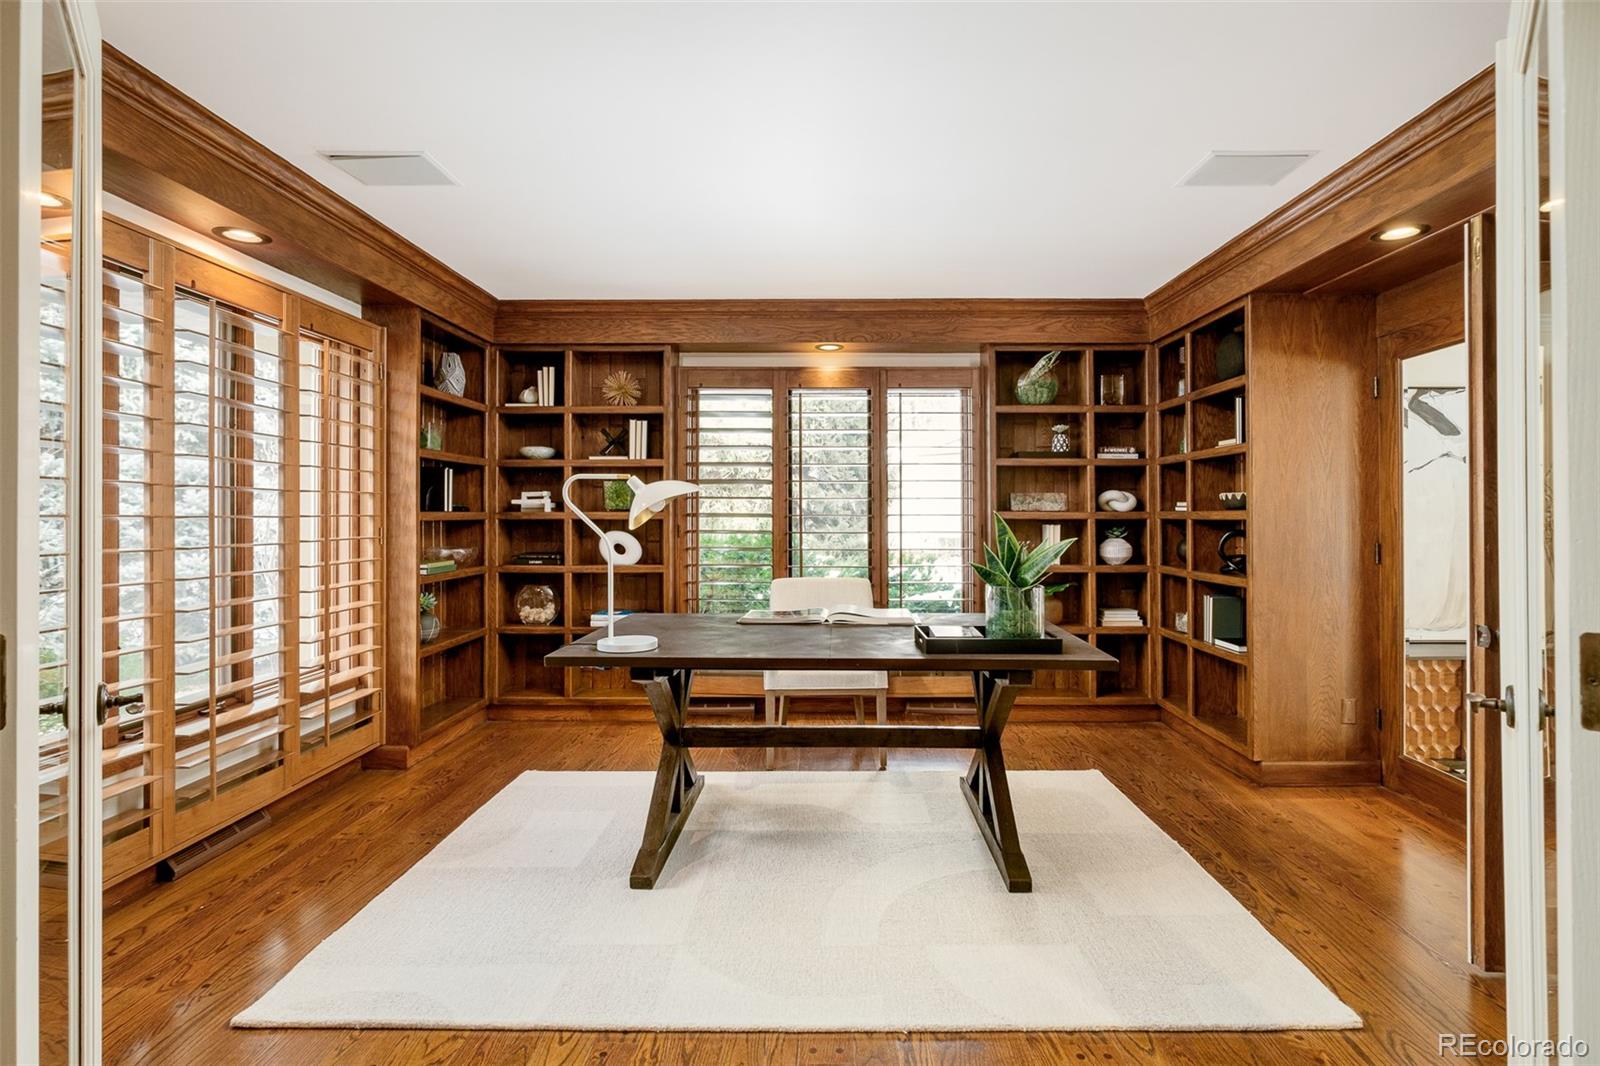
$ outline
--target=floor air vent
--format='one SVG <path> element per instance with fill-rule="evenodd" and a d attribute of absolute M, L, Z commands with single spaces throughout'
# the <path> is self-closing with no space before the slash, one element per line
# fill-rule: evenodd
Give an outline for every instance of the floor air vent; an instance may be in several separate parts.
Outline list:
<path fill-rule="evenodd" d="M 264 811 L 258 811 L 243 818 L 178 852 L 156 865 L 157 881 L 170 882 L 220 856 L 271 825 L 271 816 Z"/>

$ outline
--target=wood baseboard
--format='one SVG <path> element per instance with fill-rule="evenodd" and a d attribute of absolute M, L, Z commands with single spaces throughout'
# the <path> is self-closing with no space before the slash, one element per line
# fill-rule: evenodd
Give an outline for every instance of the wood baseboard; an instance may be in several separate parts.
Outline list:
<path fill-rule="evenodd" d="M 1305 787 L 1378 785 L 1382 783 L 1381 761 L 1374 759 L 1369 761 L 1283 761 L 1263 762 L 1259 764 L 1255 780 L 1263 786 L 1301 786 Z"/>
<path fill-rule="evenodd" d="M 541 705 L 495 705 L 488 709 L 488 721 L 651 723 L 655 720 L 644 704 L 593 704 L 572 700 Z M 1019 702 L 1011 717 L 1012 722 L 1073 724 L 1151 722 L 1160 719 L 1160 712 L 1155 706 L 1041 705 L 1023 705 Z M 904 709 L 891 705 L 896 714 L 905 714 Z M 938 715 L 937 710 L 913 712 Z"/>
<path fill-rule="evenodd" d="M 385 744 L 371 750 L 362 759 L 362 768 L 372 770 L 405 770 L 426 759 L 448 744 L 474 729 L 489 719 L 485 709 L 467 715 L 415 746 Z"/>
<path fill-rule="evenodd" d="M 1391 789 L 1425 806 L 1451 825 L 1464 829 L 1466 822 L 1466 782 L 1420 765 L 1401 757 L 1393 775 L 1383 782 Z"/>

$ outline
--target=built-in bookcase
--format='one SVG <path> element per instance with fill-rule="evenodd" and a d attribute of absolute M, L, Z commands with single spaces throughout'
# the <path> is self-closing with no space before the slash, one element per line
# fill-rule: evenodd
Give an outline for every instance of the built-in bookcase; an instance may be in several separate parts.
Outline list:
<path fill-rule="evenodd" d="M 510 347 L 493 350 L 491 364 L 492 461 L 488 470 L 492 585 L 489 600 L 493 639 L 491 678 L 494 704 L 507 706 L 547 704 L 568 699 L 637 701 L 640 697 L 625 670 L 545 668 L 543 656 L 591 630 L 590 618 L 606 608 L 606 568 L 593 532 L 564 507 L 561 486 L 574 472 L 611 472 L 652 482 L 668 475 L 673 422 L 667 399 L 672 396 L 673 351 L 661 346 L 601 346 L 580 348 Z M 634 531 L 645 550 L 640 564 L 618 569 L 615 595 L 618 611 L 669 611 L 673 535 L 671 522 L 657 520 Z M 603 481 L 575 484 L 574 502 L 604 528 L 625 526 L 627 511 L 607 509 Z M 549 588 L 558 606 L 555 618 L 530 622 L 520 617 L 517 594 L 527 587 Z M 625 378 L 638 389 L 635 403 L 609 403 L 605 383 Z M 528 492 L 550 492 L 554 510 L 520 510 L 511 502 Z M 628 422 L 643 422 L 643 456 L 628 457 Z M 545 397 L 523 398 L 526 389 L 536 388 L 542 374 L 554 383 Z M 552 458 L 529 458 L 521 450 L 541 446 L 556 449 Z M 619 455 L 606 455 L 608 437 L 622 442 Z"/>
<path fill-rule="evenodd" d="M 1251 752 L 1250 652 L 1227 649 L 1205 638 L 1204 619 L 1207 596 L 1237 597 L 1249 604 L 1249 576 L 1226 572 L 1220 551 L 1224 536 L 1237 531 L 1228 548 L 1229 554 L 1243 554 L 1242 535 L 1248 529 L 1249 509 L 1229 509 L 1221 494 L 1248 491 L 1248 436 L 1244 421 L 1248 383 L 1249 347 L 1245 305 L 1233 305 L 1156 345 L 1158 452 L 1157 681 L 1160 704 L 1243 753 Z M 1219 371 L 1218 350 L 1230 346 L 1236 354 Z"/>
<path fill-rule="evenodd" d="M 1052 578 L 1071 587 L 1051 596 L 1050 619 L 1118 658 L 1121 668 L 1109 673 L 1039 673 L 1031 700 L 1140 705 L 1153 704 L 1151 648 L 1152 587 L 1151 454 L 1153 430 L 1149 354 L 1144 347 L 1096 348 L 1070 345 L 1015 347 L 996 345 L 985 352 L 991 374 L 989 434 L 992 495 L 990 504 L 1026 542 L 1039 543 L 1047 526 L 1059 526 L 1062 538 L 1075 539 Z M 1016 382 L 1042 355 L 1053 349 L 1061 352 L 1054 374 L 1060 387 L 1052 403 L 1035 405 L 1018 402 Z M 1107 564 L 1098 552 L 1101 542 L 1118 528 L 1134 553 L 1125 563 Z M 1097 502 L 1107 490 L 1126 490 L 1139 501 L 1131 512 L 1112 512 Z M 1103 611 L 1137 609 L 1141 625 L 1103 625 Z M 1059 495 L 1059 508 L 1021 500 L 1021 496 Z M 1104 449 L 1133 449 L 1133 456 L 1101 458 Z M 1058 427 L 1065 427 L 1067 451 L 1055 451 Z"/>

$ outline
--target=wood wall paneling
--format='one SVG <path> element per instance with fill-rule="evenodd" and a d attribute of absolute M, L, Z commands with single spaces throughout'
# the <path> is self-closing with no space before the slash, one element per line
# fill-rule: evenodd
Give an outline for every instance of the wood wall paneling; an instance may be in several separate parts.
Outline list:
<path fill-rule="evenodd" d="M 500 301 L 496 317 L 495 336 L 501 344 L 672 343 L 686 350 L 768 350 L 796 346 L 806 351 L 817 342 L 838 342 L 858 350 L 929 351 L 971 351 L 1000 337 L 1018 343 L 1046 342 L 1060 336 L 1078 337 L 1081 343 L 1143 344 L 1148 330 L 1140 300 L 931 300 L 780 300 Z"/>
<path fill-rule="evenodd" d="M 1378 756 L 1373 710 L 1378 702 L 1378 674 L 1370 643 L 1371 622 L 1380 605 L 1375 546 L 1379 524 L 1376 503 L 1367 487 L 1382 458 L 1376 453 L 1380 400 L 1372 395 L 1371 380 L 1378 366 L 1373 299 L 1366 297 L 1311 297 L 1256 295 L 1249 300 L 1251 583 L 1251 616 L 1256 756 L 1265 763 L 1296 761 L 1354 765 L 1349 773 L 1376 781 Z M 1357 722 L 1344 723 L 1344 699 L 1356 700 Z"/>

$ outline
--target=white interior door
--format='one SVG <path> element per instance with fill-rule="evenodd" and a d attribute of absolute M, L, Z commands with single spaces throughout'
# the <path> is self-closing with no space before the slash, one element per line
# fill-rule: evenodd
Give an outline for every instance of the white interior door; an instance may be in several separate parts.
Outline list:
<path fill-rule="evenodd" d="M 100 662 L 101 325 L 99 211 L 99 33 L 92 6 L 67 0 L 0 2 L 0 337 L 0 596 L 0 638 L 4 638 L 4 717 L 0 721 L 0 1000 L 0 1061 L 20 1063 L 97 1063 L 100 1038 L 100 821 L 102 804 L 97 714 Z"/>
<path fill-rule="evenodd" d="M 1556 824 L 1556 1034 L 1560 1062 L 1588 1061 L 1577 1041 L 1584 1041 L 1589 1055 L 1600 1054 L 1600 417 L 1600 231 L 1600 4 L 1570 1 L 1551 5 L 1547 28 L 1549 91 L 1549 185 L 1546 200 L 1551 252 L 1551 357 L 1555 659 L 1554 761 Z"/>
<path fill-rule="evenodd" d="M 1538 1 L 1513 5 L 1508 41 L 1502 42 L 1497 64 L 1500 445 L 1503 755 L 1509 1062 L 1581 1061 L 1600 1043 L 1600 638 L 1600 604 L 1600 371 L 1600 200 L 1594 177 L 1600 150 L 1600 4 Z"/>

